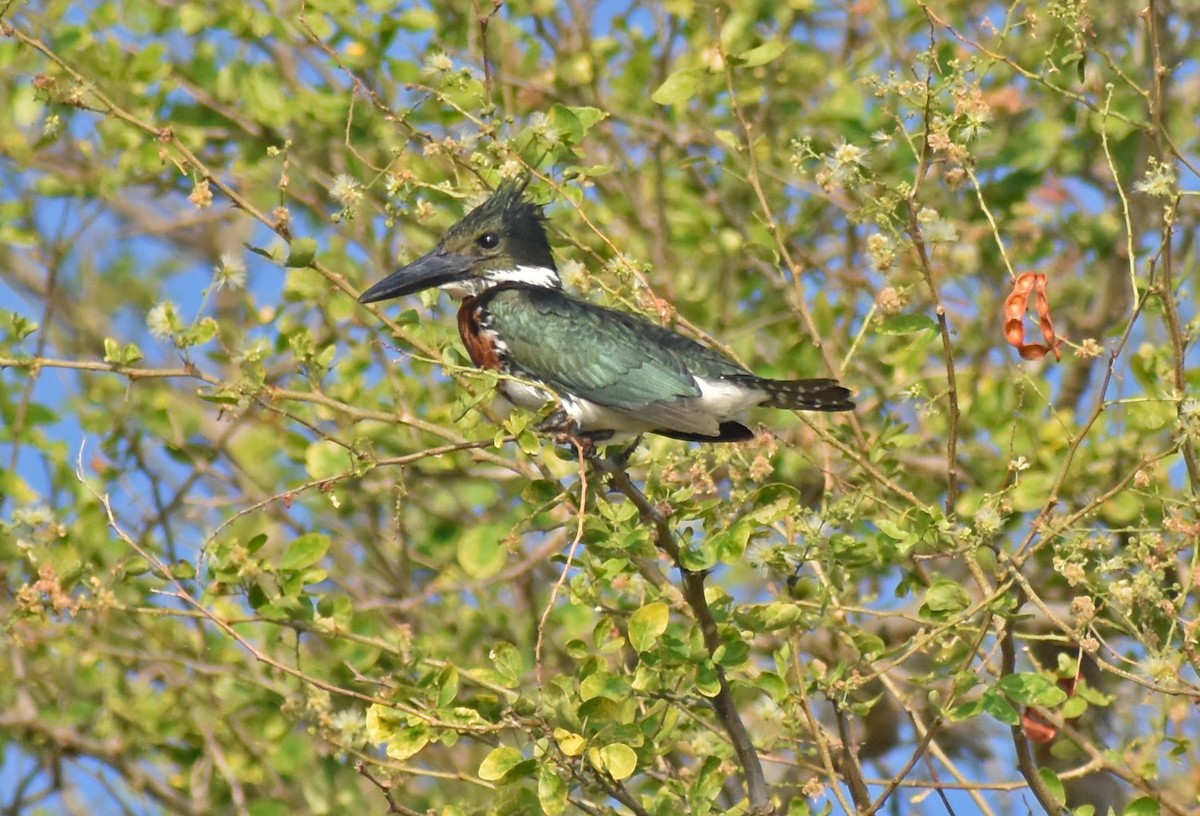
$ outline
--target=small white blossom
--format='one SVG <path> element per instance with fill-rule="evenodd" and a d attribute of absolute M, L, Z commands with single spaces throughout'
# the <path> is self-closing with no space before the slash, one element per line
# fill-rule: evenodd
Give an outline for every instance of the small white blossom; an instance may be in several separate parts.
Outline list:
<path fill-rule="evenodd" d="M 855 145 L 844 142 L 834 147 L 833 154 L 825 156 L 825 163 L 834 181 L 841 185 L 849 185 L 859 178 L 868 151 Z"/>
<path fill-rule="evenodd" d="M 53 512 L 45 505 L 37 504 L 15 508 L 12 513 L 12 520 L 14 524 L 30 528 L 40 527 L 53 521 Z"/>
<path fill-rule="evenodd" d="M 1119 604 L 1126 609 L 1130 608 L 1134 600 L 1134 593 L 1133 588 L 1128 581 L 1122 580 L 1113 583 L 1110 587 L 1110 597 Z"/>
<path fill-rule="evenodd" d="M 330 718 L 330 728 L 339 734 L 341 747 L 350 748 L 360 748 L 366 744 L 368 737 L 364 715 L 359 711 L 351 709 L 345 709 L 332 714 Z"/>
<path fill-rule="evenodd" d="M 974 521 L 974 526 L 977 533 L 982 536 L 989 537 L 997 533 L 1001 529 L 1002 519 L 999 513 L 995 508 L 989 507 L 982 507 L 977 511 Z"/>
<path fill-rule="evenodd" d="M 244 258 L 236 253 L 226 252 L 221 254 L 218 264 L 214 267 L 215 283 L 218 289 L 227 288 L 233 290 L 241 289 L 245 286 L 247 279 L 247 270 Z"/>
<path fill-rule="evenodd" d="M 895 246 L 890 237 L 880 233 L 874 233 L 868 237 L 867 246 L 868 253 L 876 270 L 885 271 L 893 266 L 896 256 Z"/>
<path fill-rule="evenodd" d="M 775 545 L 764 539 L 759 539 L 750 543 L 743 554 L 747 562 L 755 568 L 764 571 L 768 570 L 775 555 Z"/>
<path fill-rule="evenodd" d="M 549 117 L 543 112 L 535 112 L 530 116 L 529 125 L 531 130 L 536 134 L 540 136 L 547 142 L 552 144 L 561 141 L 561 134 L 558 128 L 553 126 Z"/>
<path fill-rule="evenodd" d="M 589 277 L 587 267 L 579 261 L 572 259 L 568 259 L 560 264 L 560 273 L 562 278 L 569 288 L 576 289 L 583 289 Z"/>
<path fill-rule="evenodd" d="M 335 179 L 329 191 L 331 197 L 343 205 L 348 207 L 358 203 L 362 197 L 362 187 L 359 181 L 346 174 L 339 174 Z"/>
<path fill-rule="evenodd" d="M 1142 181 L 1137 182 L 1133 185 L 1133 189 L 1138 192 L 1157 197 L 1170 198 L 1175 194 L 1176 174 L 1172 165 L 1158 161 L 1155 157 L 1150 157 L 1149 166 Z"/>
<path fill-rule="evenodd" d="M 428 54 L 424 59 L 422 69 L 424 73 L 431 74 L 438 74 L 448 72 L 454 68 L 453 61 L 443 52 L 438 51 Z"/>
<path fill-rule="evenodd" d="M 178 307 L 171 301 L 163 301 L 153 307 L 147 315 L 146 322 L 151 335 L 160 340 L 172 337 L 178 329 Z"/>
<path fill-rule="evenodd" d="M 868 151 L 855 145 L 844 142 L 835 147 L 833 158 L 836 163 L 840 165 L 864 165 L 866 155 Z"/>
<path fill-rule="evenodd" d="M 948 221 L 944 219 L 934 210 L 930 208 L 924 208 L 919 212 L 917 217 L 921 227 L 922 234 L 925 240 L 931 243 L 947 243 L 957 240 L 957 233 L 953 225 Z"/>

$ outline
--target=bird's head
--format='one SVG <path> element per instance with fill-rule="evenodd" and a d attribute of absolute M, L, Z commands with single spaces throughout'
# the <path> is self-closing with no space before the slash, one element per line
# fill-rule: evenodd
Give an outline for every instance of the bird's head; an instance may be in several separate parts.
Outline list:
<path fill-rule="evenodd" d="M 528 182 L 526 178 L 502 183 L 491 197 L 450 228 L 441 241 L 433 250 L 378 282 L 360 296 L 360 302 L 369 303 L 402 296 L 438 286 L 456 298 L 477 294 L 503 283 L 519 283 L 550 288 L 561 288 L 561 281 L 553 260 L 540 207 L 523 196 Z"/>

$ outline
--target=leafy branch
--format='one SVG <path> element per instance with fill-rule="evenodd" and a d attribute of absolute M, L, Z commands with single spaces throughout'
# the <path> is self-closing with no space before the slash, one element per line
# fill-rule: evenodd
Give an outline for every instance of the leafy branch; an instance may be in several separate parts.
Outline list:
<path fill-rule="evenodd" d="M 705 596 L 705 573 L 692 571 L 684 566 L 679 545 L 666 517 L 631 480 L 622 462 L 614 458 L 598 457 L 593 460 L 593 466 L 609 478 L 611 484 L 635 505 L 643 520 L 653 528 L 657 547 L 671 559 L 679 570 L 684 598 L 699 625 L 710 657 L 714 657 L 721 644 L 717 624 Z M 712 707 L 729 737 L 743 770 L 747 795 L 752 813 L 765 815 L 773 812 L 761 762 L 747 730 L 738 712 L 730 684 L 722 666 L 714 660 L 714 667 L 720 688 L 711 701 Z"/>

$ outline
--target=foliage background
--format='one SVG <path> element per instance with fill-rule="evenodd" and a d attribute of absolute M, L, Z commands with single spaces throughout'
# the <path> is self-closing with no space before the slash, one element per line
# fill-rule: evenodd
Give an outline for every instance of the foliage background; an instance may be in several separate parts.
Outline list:
<path fill-rule="evenodd" d="M 1200 9 L 1194 2 L 750 2 L 268 3 L 45 0 L 0 9 L 0 414 L 0 621 L 0 810 L 6 813 L 429 813 L 983 812 L 1191 813 L 1197 804 L 1196 400 L 1197 38 Z M 858 393 L 852 418 L 763 413 L 756 443 L 705 448 L 652 439 L 634 456 L 624 494 L 532 434 L 522 413 L 498 424 L 487 377 L 467 368 L 447 303 L 432 294 L 375 310 L 356 305 L 358 290 L 425 249 L 500 177 L 532 170 L 569 286 L 723 346 L 766 376 L 840 375 Z M 1025 362 L 1003 341 L 1002 312 L 1014 275 L 1045 273 L 1064 359 Z M 764 767 L 768 803 L 729 730 L 742 722 Z M 658 545 L 676 534 L 691 585 Z M 731 717 L 713 714 L 721 693 L 737 703 Z M 651 500 L 648 517 L 629 498 L 635 485 Z"/>

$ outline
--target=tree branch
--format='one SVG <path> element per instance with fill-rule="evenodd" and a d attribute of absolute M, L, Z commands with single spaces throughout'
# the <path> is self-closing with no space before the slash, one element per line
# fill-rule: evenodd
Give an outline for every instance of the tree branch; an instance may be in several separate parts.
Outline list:
<path fill-rule="evenodd" d="M 1011 725 L 1011 731 L 1014 748 L 1016 753 L 1018 769 L 1028 784 L 1031 791 L 1047 814 L 1058 814 L 1066 812 L 1066 808 L 1058 804 L 1040 774 L 1028 740 L 1021 724 Z M 999 639 L 1001 654 L 1001 677 L 1009 676 L 1015 672 L 1016 655 L 1011 618 L 1005 621 L 1003 632 Z M 1024 593 L 1017 590 L 1018 601 L 1013 611 L 1014 616 L 1024 601 Z"/>
<path fill-rule="evenodd" d="M 705 573 L 691 571 L 683 566 L 678 545 L 667 520 L 632 481 L 621 463 L 610 458 L 596 457 L 592 465 L 601 473 L 608 476 L 613 487 L 635 504 L 643 520 L 654 526 L 656 546 L 672 559 L 680 571 L 683 595 L 701 629 L 707 651 L 711 657 L 721 644 L 717 624 L 706 599 L 704 585 Z M 747 730 L 738 713 L 729 682 L 722 667 L 713 663 L 720 688 L 710 702 L 729 737 L 743 769 L 751 813 L 766 815 L 774 812 L 760 759 Z"/>

